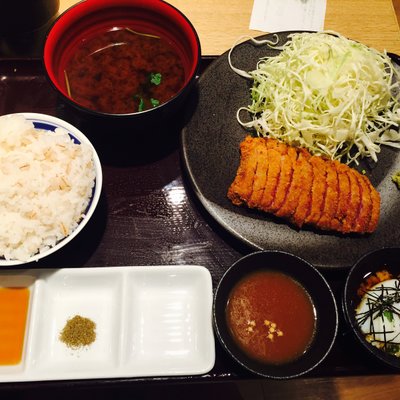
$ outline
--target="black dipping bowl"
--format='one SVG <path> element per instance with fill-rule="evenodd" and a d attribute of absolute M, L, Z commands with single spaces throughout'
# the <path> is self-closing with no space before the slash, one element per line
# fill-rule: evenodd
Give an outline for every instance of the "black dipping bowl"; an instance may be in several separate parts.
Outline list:
<path fill-rule="evenodd" d="M 250 254 L 240 259 L 229 268 L 222 278 L 216 290 L 213 309 L 214 327 L 217 336 L 223 347 L 236 362 L 249 371 L 263 377 L 278 379 L 294 378 L 309 372 L 319 365 L 329 353 L 334 343 L 338 328 L 338 314 L 335 299 L 331 289 L 325 279 L 317 269 L 303 259 L 289 253 L 270 250 L 272 251 L 261 251 Z M 231 335 L 226 321 L 225 310 L 230 293 L 237 282 L 247 275 L 256 271 L 268 269 L 281 272 L 300 283 L 309 294 L 316 310 L 316 330 L 313 342 L 305 353 L 299 358 L 287 363 L 278 365 L 263 363 L 247 356 L 237 345 Z"/>
<path fill-rule="evenodd" d="M 366 341 L 363 335 L 359 329 L 355 317 L 355 310 L 361 300 L 357 295 L 357 291 L 363 281 L 369 276 L 383 269 L 387 270 L 395 277 L 400 275 L 400 248 L 383 248 L 366 254 L 357 261 L 351 269 L 347 277 L 345 285 L 342 306 L 345 319 L 355 336 L 356 340 L 365 351 L 371 360 L 393 368 L 400 369 L 400 359 L 383 351 L 378 349 Z"/>

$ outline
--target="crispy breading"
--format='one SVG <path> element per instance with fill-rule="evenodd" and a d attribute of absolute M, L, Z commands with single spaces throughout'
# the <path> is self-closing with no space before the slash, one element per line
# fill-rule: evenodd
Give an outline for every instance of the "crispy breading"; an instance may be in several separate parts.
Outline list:
<path fill-rule="evenodd" d="M 339 187 L 337 169 L 336 164 L 330 160 L 326 160 L 326 169 L 327 173 L 326 176 L 327 188 L 322 212 L 320 220 L 316 224 L 319 228 L 326 230 L 338 230 L 339 226 L 338 221 L 334 220 L 338 209 L 339 199 Z"/>
<path fill-rule="evenodd" d="M 265 143 L 261 142 L 255 141 L 249 136 L 247 136 L 240 146 L 241 158 L 241 162 L 235 180 L 229 189 L 228 196 L 235 205 L 240 205 L 244 202 L 248 202 L 249 199 L 253 190 L 253 184 L 257 163 L 257 153 L 264 147 Z"/>
<path fill-rule="evenodd" d="M 294 166 L 296 162 L 298 155 L 297 151 L 292 147 L 288 147 L 287 154 L 282 155 L 280 162 L 280 168 L 281 170 L 279 180 L 276 189 L 275 196 L 272 203 L 269 208 L 270 212 L 274 213 L 281 208 L 287 196 L 289 188 L 291 184 L 293 176 Z"/>
<path fill-rule="evenodd" d="M 367 231 L 368 229 L 372 211 L 371 188 L 372 187 L 367 180 L 367 178 L 362 175 L 354 170 L 352 172 L 356 174 L 361 192 L 361 205 L 358 217 L 355 222 L 354 230 L 358 232 L 359 231 Z"/>
<path fill-rule="evenodd" d="M 291 147 L 275 139 L 267 138 L 253 138 L 249 136 L 240 144 L 241 158 L 236 176 L 228 191 L 228 196 L 235 205 L 245 204 L 249 207 L 258 209 L 286 219 L 292 224 L 299 228 L 305 225 L 311 225 L 323 230 L 337 231 L 343 233 L 369 233 L 374 231 L 378 224 L 380 209 L 380 196 L 367 177 L 344 164 L 317 156 L 313 156 L 305 149 Z"/>
<path fill-rule="evenodd" d="M 372 206 L 371 217 L 370 222 L 368 228 L 368 232 L 371 232 L 376 229 L 376 227 L 378 224 L 380 213 L 380 197 L 379 193 L 375 190 L 371 190 L 371 196 Z"/>
<path fill-rule="evenodd" d="M 304 223 L 306 218 L 309 214 L 311 210 L 311 202 L 312 198 L 311 194 L 313 179 L 314 179 L 313 170 L 312 164 L 309 162 L 310 156 L 308 152 L 301 152 L 299 158 L 301 158 L 305 161 L 302 164 L 300 171 L 300 180 L 301 190 L 298 199 L 298 203 L 295 209 L 295 211 L 290 219 L 296 226 L 301 227 Z"/>
<path fill-rule="evenodd" d="M 350 180 L 347 174 L 348 168 L 343 164 L 336 162 L 338 178 L 339 192 L 339 196 L 337 212 L 335 217 L 342 232 L 345 233 L 344 228 L 344 221 L 348 212 L 348 208 L 350 200 L 351 192 Z"/>
<path fill-rule="evenodd" d="M 273 201 L 275 197 L 276 191 L 280 177 L 281 169 L 281 159 L 287 152 L 287 146 L 281 142 L 274 140 L 267 141 L 268 153 L 269 167 L 266 182 L 266 184 L 261 201 L 257 208 L 259 208 L 266 212 L 270 212 L 270 208 Z"/>
<path fill-rule="evenodd" d="M 257 158 L 256 168 L 254 176 L 252 191 L 251 195 L 249 196 L 248 203 L 249 207 L 256 207 L 261 202 L 266 185 L 269 166 L 269 163 L 267 147 L 267 142 L 264 142 L 264 145 L 258 146 L 257 151 L 254 156 Z"/>
<path fill-rule="evenodd" d="M 311 193 L 311 207 L 309 215 L 306 218 L 304 223 L 314 225 L 321 219 L 322 212 L 324 205 L 327 187 L 326 174 L 326 164 L 323 158 L 314 156 L 310 158 L 310 163 L 313 168 L 313 179 Z"/>
<path fill-rule="evenodd" d="M 294 165 L 294 170 L 292 180 L 285 200 L 281 207 L 276 211 L 275 215 L 281 217 L 289 219 L 295 213 L 296 209 L 299 204 L 299 200 L 303 192 L 305 187 L 311 186 L 311 182 L 306 183 L 306 175 L 305 171 L 308 170 L 307 166 L 309 165 L 308 160 L 306 153 L 300 152 L 298 157 Z"/>
<path fill-rule="evenodd" d="M 346 214 L 344 218 L 342 223 L 344 232 L 350 232 L 352 231 L 359 214 L 359 212 L 361 205 L 361 193 L 357 178 L 349 168 L 346 173 L 349 179 L 350 185 L 350 194 L 349 203 Z"/>

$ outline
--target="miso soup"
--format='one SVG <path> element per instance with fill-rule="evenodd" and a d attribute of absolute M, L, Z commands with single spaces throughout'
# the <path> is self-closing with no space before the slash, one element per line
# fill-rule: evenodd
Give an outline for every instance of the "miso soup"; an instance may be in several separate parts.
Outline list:
<path fill-rule="evenodd" d="M 144 32 L 139 32 L 127 27 L 120 27 L 97 33 L 80 41 L 72 51 L 64 66 L 65 84 L 69 97 L 84 107 L 104 113 L 121 114 L 139 112 L 161 105 L 173 97 L 183 88 L 185 81 L 185 73 L 182 60 L 176 48 L 163 37 Z"/>

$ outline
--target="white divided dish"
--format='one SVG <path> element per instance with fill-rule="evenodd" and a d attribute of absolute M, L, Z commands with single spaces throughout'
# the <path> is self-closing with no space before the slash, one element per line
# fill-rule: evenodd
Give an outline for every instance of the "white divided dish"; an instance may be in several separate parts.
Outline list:
<path fill-rule="evenodd" d="M 16 272 L 10 270 L 0 273 L 0 287 L 27 286 L 31 291 L 23 356 L 20 364 L 16 366 L 0 366 L 0 382 L 132 377 L 141 377 L 204 374 L 211 370 L 215 361 L 215 350 L 212 323 L 212 284 L 210 272 L 205 267 L 183 265 L 179 266 L 152 266 L 96 268 L 68 268 L 56 270 L 35 269 Z M 60 333 L 68 320 L 76 315 L 88 318 L 96 323 L 96 337 L 94 343 L 73 350 L 60 340 Z"/>

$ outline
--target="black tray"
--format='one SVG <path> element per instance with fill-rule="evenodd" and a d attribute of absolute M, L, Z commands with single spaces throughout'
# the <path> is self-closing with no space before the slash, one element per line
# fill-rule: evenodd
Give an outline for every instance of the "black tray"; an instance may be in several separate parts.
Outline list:
<path fill-rule="evenodd" d="M 25 265 L 20 268 L 123 266 L 136 265 L 193 264 L 202 265 L 208 268 L 212 276 L 214 289 L 225 271 L 234 261 L 253 250 L 235 238 L 218 225 L 197 200 L 183 171 L 180 152 L 180 134 L 183 124 L 178 120 L 176 125 L 168 134 L 168 139 L 155 148 L 149 145 L 136 150 L 135 146 L 127 151 L 113 141 L 108 143 L 95 142 L 103 167 L 104 180 L 103 191 L 98 207 L 92 219 L 76 239 L 60 251 L 32 265 Z M 82 121 L 60 101 L 46 79 L 40 59 L 0 59 L 0 115 L 16 112 L 39 112 L 53 115 L 66 119 L 80 127 Z M 71 387 L 84 388 L 118 387 L 136 384 L 225 382 L 255 378 L 233 363 L 216 341 L 216 362 L 214 368 L 206 375 L 160 378 L 134 378 L 53 382 L 6 383 L 0 384 L 0 394 L 3 390 Z M 343 376 L 387 374 L 394 372 L 368 360 L 356 346 L 341 317 L 339 334 L 333 349 L 327 359 L 305 379 Z M 339 310 L 344 282 L 347 273 L 346 269 L 324 269 L 323 273 L 330 283 L 337 296 Z M 214 58 L 203 58 L 202 71 L 212 62 Z"/>

